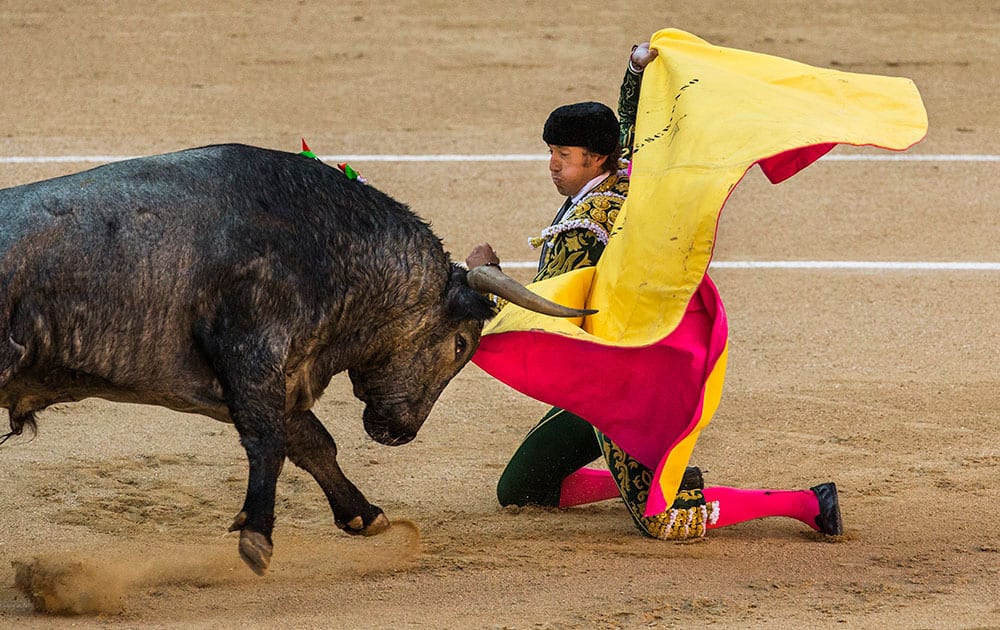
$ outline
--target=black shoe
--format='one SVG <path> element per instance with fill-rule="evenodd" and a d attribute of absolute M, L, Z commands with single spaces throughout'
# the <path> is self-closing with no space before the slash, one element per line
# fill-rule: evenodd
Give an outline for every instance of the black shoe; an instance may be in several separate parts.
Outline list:
<path fill-rule="evenodd" d="M 704 482 L 701 470 L 696 466 L 690 466 L 686 468 L 680 484 L 679 491 L 702 489 L 704 488 Z"/>
<path fill-rule="evenodd" d="M 835 483 L 829 482 L 809 488 L 817 497 L 819 504 L 819 514 L 815 518 L 815 523 L 823 534 L 834 536 L 843 534 L 843 529 L 837 490 Z"/>

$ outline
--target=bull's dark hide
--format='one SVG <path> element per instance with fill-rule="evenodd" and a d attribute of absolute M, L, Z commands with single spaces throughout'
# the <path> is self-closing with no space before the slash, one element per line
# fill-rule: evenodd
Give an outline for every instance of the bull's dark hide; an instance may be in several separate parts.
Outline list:
<path fill-rule="evenodd" d="M 389 522 L 339 471 L 333 439 L 309 409 L 336 373 L 347 370 L 365 409 L 364 422 L 369 434 L 381 443 L 398 444 L 412 439 L 446 384 L 470 358 L 492 305 L 466 284 L 465 270 L 453 264 L 428 225 L 401 203 L 319 161 L 299 155 L 239 145 L 220 145 L 119 162 L 75 174 L 0 191 L 0 405 L 9 410 L 12 435 L 35 426 L 35 413 L 52 404 L 91 397 L 158 405 L 234 423 L 251 462 L 248 495 L 233 527 L 242 530 L 240 550 L 253 569 L 263 572 L 269 560 L 275 484 L 284 457 L 312 473 L 327 494 L 338 525 L 351 533 L 377 533 Z"/>

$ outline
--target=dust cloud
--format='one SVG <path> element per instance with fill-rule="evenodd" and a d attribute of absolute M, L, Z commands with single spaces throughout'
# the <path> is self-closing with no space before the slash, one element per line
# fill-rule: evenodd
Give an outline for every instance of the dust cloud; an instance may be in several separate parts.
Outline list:
<path fill-rule="evenodd" d="M 122 558 L 110 560 L 99 559 L 82 552 L 35 556 L 30 561 L 12 561 L 15 572 L 15 587 L 28 597 L 37 612 L 65 616 L 80 615 L 117 614 L 125 611 L 127 593 L 140 588 L 173 585 L 188 585 L 204 587 L 231 582 L 240 578 L 244 568 L 240 562 L 217 550 L 207 554 L 201 549 L 186 559 L 172 553 L 148 555 L 144 553 L 142 562 Z"/>
<path fill-rule="evenodd" d="M 198 545 L 171 545 L 152 552 L 148 547 L 141 550 L 109 549 L 46 554 L 11 562 L 15 572 L 14 586 L 29 599 L 37 613 L 63 616 L 94 615 L 117 615 L 126 612 L 129 594 L 141 590 L 159 590 L 173 586 L 204 588 L 241 583 L 252 584 L 259 579 L 239 560 L 234 534 L 210 544 Z M 275 554 L 267 580 L 306 580 L 322 574 L 377 574 L 405 569 L 423 552 L 418 527 L 411 520 L 399 519 L 384 534 L 368 539 L 341 536 L 291 535 L 275 535 Z"/>

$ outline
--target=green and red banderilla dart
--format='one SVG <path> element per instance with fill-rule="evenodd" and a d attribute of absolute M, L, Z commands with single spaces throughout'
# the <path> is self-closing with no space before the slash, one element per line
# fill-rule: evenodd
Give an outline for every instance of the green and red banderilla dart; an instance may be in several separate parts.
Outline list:
<path fill-rule="evenodd" d="M 349 180 L 356 180 L 362 183 L 367 183 L 367 180 L 357 171 L 345 162 L 337 164 L 337 168 L 341 170 Z M 302 140 L 302 150 L 299 155 L 319 160 L 318 156 L 309 148 L 303 137 Z"/>

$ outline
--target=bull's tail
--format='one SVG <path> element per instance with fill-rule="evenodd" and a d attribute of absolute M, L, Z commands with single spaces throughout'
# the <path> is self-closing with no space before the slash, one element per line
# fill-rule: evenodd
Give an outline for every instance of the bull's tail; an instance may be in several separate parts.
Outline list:
<path fill-rule="evenodd" d="M 10 437 L 22 435 L 26 427 L 32 436 L 37 435 L 37 425 L 34 411 L 16 413 L 14 409 L 9 409 L 9 416 L 10 432 L 0 435 L 0 445 L 4 444 Z"/>
<path fill-rule="evenodd" d="M 25 355 L 25 347 L 15 341 L 9 334 L 6 317 L 1 317 L 0 322 L 0 390 L 13 378 L 17 372 Z M 10 432 L 0 436 L 0 444 L 6 442 L 10 437 L 22 434 L 26 426 L 34 436 L 37 427 L 33 411 L 18 410 L 16 404 L 9 407 Z M 0 315 L 7 309 L 0 308 Z"/>
<path fill-rule="evenodd" d="M 26 348 L 14 340 L 11 334 L 11 313 L 8 302 L 10 285 L 9 278 L 0 277 L 0 390 L 4 387 L 17 372 L 25 355 Z"/>
<path fill-rule="evenodd" d="M 6 326 L 0 326 L 0 360 L 0 390 L 14 377 L 20 367 L 25 354 L 25 347 L 17 342 L 8 334 L 2 334 L 6 332 Z"/>
<path fill-rule="evenodd" d="M 8 334 L 5 339 L 0 342 L 0 388 L 6 385 L 9 381 L 16 373 L 25 354 L 25 347 L 15 341 Z"/>

